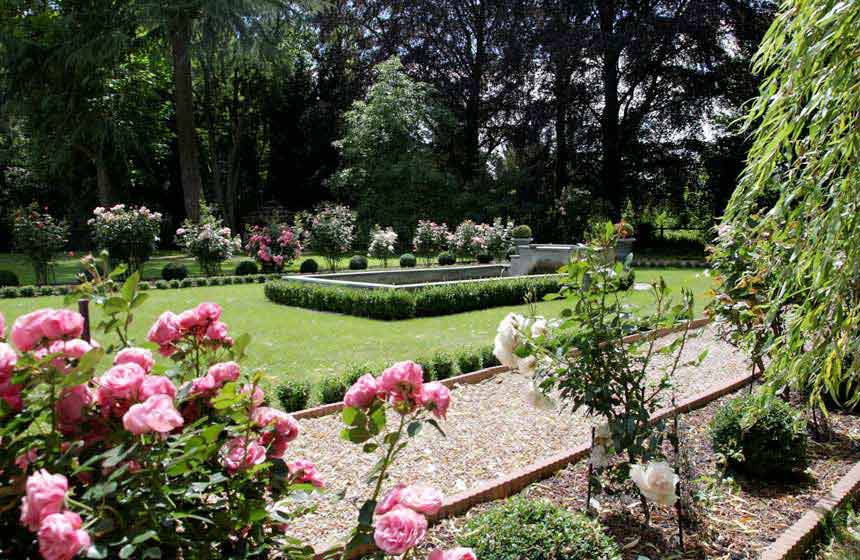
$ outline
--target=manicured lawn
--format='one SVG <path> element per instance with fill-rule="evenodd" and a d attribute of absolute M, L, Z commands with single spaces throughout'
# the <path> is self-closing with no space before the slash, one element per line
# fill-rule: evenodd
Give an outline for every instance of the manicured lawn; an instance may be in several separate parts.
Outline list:
<path fill-rule="evenodd" d="M 147 280 L 161 279 L 161 270 L 169 262 L 177 262 L 185 265 L 192 276 L 201 275 L 200 267 L 194 259 L 175 253 L 162 253 L 155 256 L 144 265 L 143 278 Z M 49 282 L 53 284 L 72 284 L 77 282 L 77 275 L 81 270 L 79 260 L 83 253 L 73 257 L 65 256 L 56 259 L 50 273 Z M 31 264 L 24 256 L 18 254 L 0 253 L 0 270 L 11 270 L 17 275 L 22 285 L 29 285 L 34 283 L 34 276 Z M 327 260 L 310 253 L 291 263 L 286 271 L 297 272 L 302 261 L 308 258 L 314 258 L 320 266 L 320 272 L 326 272 Z M 222 263 L 223 274 L 232 275 L 237 264 L 244 260 L 252 260 L 242 254 Z M 350 257 L 344 257 L 338 261 L 338 270 L 347 270 Z M 383 267 L 381 259 L 368 258 L 369 268 Z M 395 257 L 388 260 L 388 267 L 399 267 L 399 257 Z"/>
<path fill-rule="evenodd" d="M 224 307 L 224 319 L 234 336 L 246 332 L 253 336 L 245 366 L 265 369 L 273 382 L 287 377 L 317 379 L 328 373 L 337 372 L 350 363 L 371 361 L 382 363 L 433 355 L 438 350 L 449 351 L 492 344 L 497 325 L 505 314 L 512 311 L 529 313 L 528 305 L 491 309 L 448 316 L 388 322 L 281 306 L 267 301 L 259 284 L 149 291 L 150 297 L 136 316 L 132 334 L 138 344 L 147 345 L 145 335 L 155 318 L 166 309 L 178 312 L 204 301 L 215 301 Z M 701 314 L 712 281 L 699 270 L 681 269 L 645 269 L 637 272 L 637 282 L 647 282 L 662 274 L 675 293 L 683 286 L 691 288 L 697 297 L 697 310 Z M 39 308 L 63 306 L 61 297 L 0 299 L 0 310 L 10 325 L 17 316 Z M 564 305 L 561 301 L 537 303 L 537 312 L 547 316 L 555 316 Z M 629 303 L 645 306 L 651 299 L 648 292 L 630 290 L 626 295 Z"/>

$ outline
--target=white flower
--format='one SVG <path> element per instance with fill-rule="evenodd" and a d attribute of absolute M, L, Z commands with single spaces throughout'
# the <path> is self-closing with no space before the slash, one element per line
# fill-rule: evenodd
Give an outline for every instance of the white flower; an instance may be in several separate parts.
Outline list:
<path fill-rule="evenodd" d="M 675 491 L 679 478 L 671 467 L 664 461 L 651 462 L 646 465 L 638 464 L 632 466 L 630 472 L 630 478 L 637 486 L 646 499 L 665 506 L 673 506 L 678 498 Z"/>
<path fill-rule="evenodd" d="M 548 333 L 549 327 L 548 321 L 541 317 L 536 318 L 531 327 L 531 335 L 534 339 L 544 335 Z"/>
<path fill-rule="evenodd" d="M 527 356 L 527 357 L 518 359 L 516 368 L 520 374 L 529 376 L 533 376 L 536 370 L 538 362 L 536 356 Z"/>
<path fill-rule="evenodd" d="M 514 353 L 521 339 L 520 330 L 526 319 L 522 316 L 514 313 L 510 313 L 501 321 L 498 327 L 494 343 L 494 354 L 501 364 L 512 369 L 518 369 L 518 365 L 519 359 Z"/>
<path fill-rule="evenodd" d="M 605 468 L 608 464 L 608 456 L 605 447 L 601 445 L 596 445 L 591 448 L 589 463 L 595 468 Z"/>

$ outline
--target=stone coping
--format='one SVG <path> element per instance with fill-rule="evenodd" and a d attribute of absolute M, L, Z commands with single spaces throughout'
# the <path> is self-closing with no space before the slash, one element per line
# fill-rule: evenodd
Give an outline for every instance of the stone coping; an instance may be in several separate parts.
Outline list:
<path fill-rule="evenodd" d="M 830 489 L 827 495 L 818 500 L 812 508 L 806 511 L 802 517 L 785 531 L 762 554 L 759 560 L 792 560 L 805 557 L 808 548 L 814 543 L 815 539 L 825 522 L 838 508 L 857 495 L 860 490 L 860 461 Z"/>

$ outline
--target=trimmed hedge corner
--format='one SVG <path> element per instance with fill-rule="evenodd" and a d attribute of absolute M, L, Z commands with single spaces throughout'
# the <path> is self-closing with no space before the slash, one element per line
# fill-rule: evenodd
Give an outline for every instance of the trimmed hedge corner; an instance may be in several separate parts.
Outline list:
<path fill-rule="evenodd" d="M 463 312 L 524 303 L 527 294 L 532 293 L 536 299 L 559 291 L 559 279 L 554 277 L 505 279 L 477 282 L 467 282 L 443 286 L 436 286 L 413 291 L 380 289 L 370 290 L 307 285 L 296 282 L 278 281 L 266 283 L 265 294 L 268 299 L 279 304 L 383 320 L 398 320 L 420 317 L 440 316 Z"/>

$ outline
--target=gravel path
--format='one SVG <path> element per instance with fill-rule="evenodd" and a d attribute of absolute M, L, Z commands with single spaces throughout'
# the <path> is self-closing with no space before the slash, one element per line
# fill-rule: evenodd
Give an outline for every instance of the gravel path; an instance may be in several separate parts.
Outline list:
<path fill-rule="evenodd" d="M 531 387 L 530 379 L 513 373 L 505 373 L 478 384 L 457 386 L 453 391 L 447 422 L 441 422 L 447 436 L 443 438 L 434 429 L 425 429 L 412 440 L 392 469 L 390 483 L 421 481 L 436 486 L 448 496 L 502 476 L 506 473 L 587 441 L 591 423 L 584 414 L 534 408 L 524 397 Z M 300 421 L 301 435 L 290 447 L 290 457 L 303 457 L 315 463 L 327 485 L 328 492 L 319 498 L 317 511 L 292 523 L 288 533 L 318 547 L 333 543 L 354 526 L 358 508 L 373 490 L 364 481 L 378 454 L 363 454 L 359 446 L 340 440 L 339 433 L 343 426 L 339 413 L 331 416 Z M 728 380 L 748 373 L 749 365 L 743 356 L 733 348 L 717 339 L 712 327 L 697 331 L 700 335 L 688 341 L 682 361 L 694 360 L 705 348 L 710 352 L 699 368 L 680 368 L 675 376 L 678 398 L 682 399 L 718 386 Z M 653 375 L 660 375 L 655 367 Z"/>

